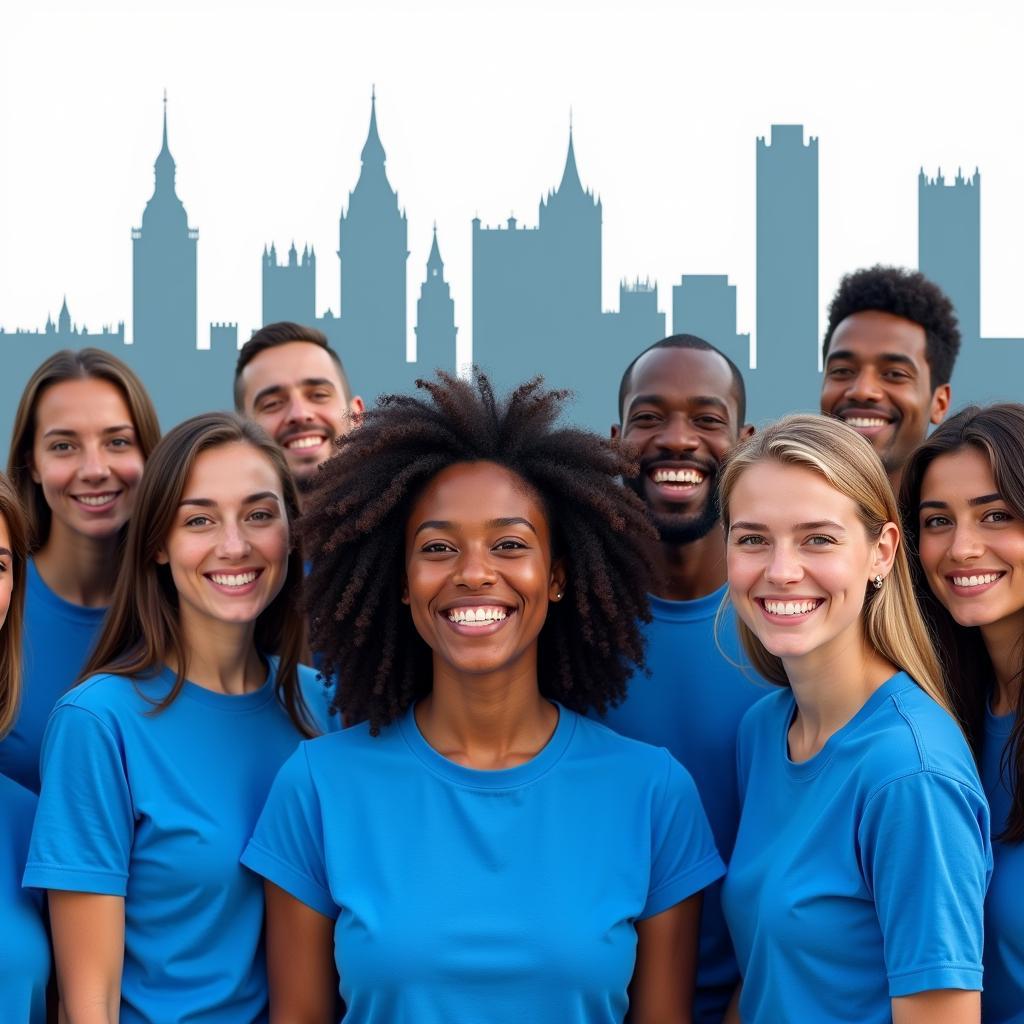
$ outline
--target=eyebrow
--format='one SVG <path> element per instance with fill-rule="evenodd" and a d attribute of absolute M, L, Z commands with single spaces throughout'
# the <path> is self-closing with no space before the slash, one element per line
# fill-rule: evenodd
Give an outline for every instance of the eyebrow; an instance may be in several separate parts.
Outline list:
<path fill-rule="evenodd" d="M 981 506 L 996 501 L 1004 500 L 1002 495 L 998 492 L 990 494 L 984 495 L 974 498 L 968 500 L 967 504 L 971 507 Z M 947 502 L 936 500 L 930 500 L 928 501 L 922 501 L 919 506 L 920 510 L 931 508 L 947 509 L 949 506 Z"/>
<path fill-rule="evenodd" d="M 5 557 L 12 558 L 13 556 L 12 552 L 8 548 L 0 547 L 0 557 Z"/>
<path fill-rule="evenodd" d="M 530 521 L 522 517 L 504 517 L 487 521 L 484 526 L 488 529 L 497 529 L 517 525 L 523 525 L 536 535 L 536 529 Z M 427 529 L 450 530 L 455 528 L 456 524 L 451 521 L 443 520 L 429 520 L 421 523 L 414 532 L 414 537 L 420 532 Z"/>
<path fill-rule="evenodd" d="M 819 520 L 795 524 L 792 529 L 796 531 L 821 529 L 826 528 L 845 532 L 845 528 L 837 522 L 829 520 Z M 745 529 L 769 532 L 768 524 L 748 522 L 734 522 L 730 527 L 730 532 L 734 529 Z"/>
<path fill-rule="evenodd" d="M 917 364 L 913 359 L 906 355 L 901 353 L 891 352 L 893 353 L 883 353 L 879 356 L 878 361 L 896 363 L 916 368 Z M 852 361 L 858 361 L 856 354 L 848 350 L 829 351 L 826 363 L 830 363 L 834 360 L 845 359 Z"/>
<path fill-rule="evenodd" d="M 726 412 L 730 411 L 726 401 L 718 396 L 712 395 L 702 395 L 700 396 L 692 396 L 686 400 L 686 404 L 699 405 L 711 405 L 719 408 Z M 661 405 L 665 403 L 665 397 L 657 394 L 645 394 L 634 396 L 629 403 L 629 410 L 632 411 L 635 406 L 645 404 Z"/>
<path fill-rule="evenodd" d="M 287 385 L 278 383 L 271 385 L 257 392 L 253 399 L 253 405 L 257 404 L 263 399 L 273 394 L 287 390 Z M 336 389 L 336 385 L 329 378 L 304 378 L 298 382 L 299 386 L 306 387 L 328 386 Z"/>
<path fill-rule="evenodd" d="M 44 438 L 54 436 L 78 437 L 78 432 L 67 428 L 54 428 L 43 433 Z M 123 424 L 105 428 L 100 432 L 103 434 L 111 434 L 134 430 L 133 424 Z"/>
<path fill-rule="evenodd" d="M 246 497 L 242 500 L 242 504 L 251 504 L 266 500 L 273 500 L 280 505 L 280 499 L 278 495 L 273 492 L 267 491 L 255 493 Z M 187 505 L 208 508 L 212 508 L 217 506 L 217 502 L 211 499 L 203 498 L 185 498 L 180 501 L 179 508 Z"/>

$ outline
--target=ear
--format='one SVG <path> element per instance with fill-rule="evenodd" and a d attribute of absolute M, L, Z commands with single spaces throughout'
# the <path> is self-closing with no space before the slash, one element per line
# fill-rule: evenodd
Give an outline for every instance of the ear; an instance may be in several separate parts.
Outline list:
<path fill-rule="evenodd" d="M 560 558 L 555 560 L 552 566 L 549 587 L 549 601 L 560 601 L 564 596 L 566 587 L 567 577 L 564 561 Z"/>
<path fill-rule="evenodd" d="M 35 462 L 33 453 L 30 449 L 26 454 L 26 461 L 32 481 L 37 484 L 41 484 L 41 478 Z"/>
<path fill-rule="evenodd" d="M 161 547 L 157 551 L 155 555 L 155 561 L 160 565 L 167 565 L 169 562 L 169 557 L 165 548 Z"/>
<path fill-rule="evenodd" d="M 360 396 L 356 395 L 351 398 L 348 403 L 348 412 L 351 419 L 352 426 L 358 426 L 365 411 L 365 405 L 364 401 Z"/>
<path fill-rule="evenodd" d="M 619 424 L 612 424 L 610 428 L 610 438 L 614 440 L 618 439 L 621 435 L 621 428 Z"/>
<path fill-rule="evenodd" d="M 872 566 L 872 578 L 877 574 L 887 577 L 892 569 L 900 542 L 900 534 L 898 526 L 892 522 L 888 522 L 883 526 L 875 546 L 875 556 Z"/>
<path fill-rule="evenodd" d="M 930 422 L 937 425 L 944 419 L 949 409 L 951 400 L 951 385 L 947 383 L 936 388 L 931 399 Z"/>
<path fill-rule="evenodd" d="M 741 441 L 751 437 L 756 431 L 754 424 L 747 423 L 741 427 L 738 433 L 738 440 Z"/>

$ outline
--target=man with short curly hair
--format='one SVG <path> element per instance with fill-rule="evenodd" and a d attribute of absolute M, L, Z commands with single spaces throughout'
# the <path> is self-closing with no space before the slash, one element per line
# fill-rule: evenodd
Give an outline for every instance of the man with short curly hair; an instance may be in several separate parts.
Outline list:
<path fill-rule="evenodd" d="M 893 485 L 897 490 L 903 466 L 912 451 L 927 435 L 929 424 L 941 423 L 951 404 L 950 380 L 960 344 L 960 333 L 952 303 L 939 287 L 918 272 L 878 265 L 845 275 L 829 307 L 829 321 L 823 344 L 824 369 L 820 411 L 841 418 L 865 437 L 877 451 Z"/>

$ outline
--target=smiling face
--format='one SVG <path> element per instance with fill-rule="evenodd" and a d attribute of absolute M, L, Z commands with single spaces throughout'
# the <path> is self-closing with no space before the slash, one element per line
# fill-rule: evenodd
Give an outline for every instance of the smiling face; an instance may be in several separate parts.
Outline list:
<path fill-rule="evenodd" d="M 1024 523 L 1000 495 L 988 457 L 972 446 L 934 458 L 923 476 L 919 514 L 920 531 L 919 550 L 921 563 L 933 593 L 961 626 L 991 627 L 1004 622 L 1014 624 L 1017 638 L 1024 629 Z"/>
<path fill-rule="evenodd" d="M 948 383 L 932 389 L 930 368 L 926 358 L 926 337 L 924 328 L 912 321 L 882 311 L 868 310 L 847 316 L 835 329 L 825 359 L 821 405 L 822 413 L 836 416 L 851 425 L 873 445 L 890 476 L 899 473 L 911 452 L 927 435 L 928 425 L 941 423 L 949 407 L 950 389 Z"/>
<path fill-rule="evenodd" d="M 44 390 L 35 409 L 35 431 L 31 459 L 32 479 L 39 484 L 52 514 L 51 536 L 62 531 L 103 540 L 114 536 L 130 517 L 144 461 L 128 406 L 119 388 L 105 380 L 89 378 L 59 382 Z"/>
<path fill-rule="evenodd" d="M 720 517 L 715 491 L 721 461 L 741 437 L 749 436 L 753 429 L 739 424 L 735 384 L 728 363 L 715 351 L 684 348 L 656 348 L 644 354 L 633 367 L 623 403 L 621 427 L 611 433 L 640 449 L 640 476 L 627 482 L 645 502 L 664 542 L 683 544 L 705 537 Z"/>
<path fill-rule="evenodd" d="M 156 561 L 168 566 L 179 598 L 179 612 L 185 633 L 212 624 L 252 624 L 280 592 L 287 573 L 289 530 L 281 482 L 272 462 L 248 443 L 231 443 L 200 452 L 192 467 L 169 533 Z"/>
<path fill-rule="evenodd" d="M 262 350 L 242 370 L 243 406 L 245 414 L 261 425 L 283 449 L 290 469 L 297 480 L 308 479 L 332 453 L 334 440 L 345 433 L 351 426 L 350 414 L 356 415 L 363 410 L 362 400 L 356 397 L 349 401 L 336 363 L 323 347 L 307 341 L 295 341 Z"/>
<path fill-rule="evenodd" d="M 550 528 L 540 500 L 521 479 L 503 467 L 486 461 L 453 465 L 434 477 L 415 501 L 406 526 L 405 545 L 406 590 L 403 599 L 409 605 L 416 630 L 432 650 L 435 676 L 441 671 L 459 677 L 536 672 L 537 642 L 548 612 L 548 601 L 557 600 L 565 586 L 562 570 L 552 559 Z"/>
<path fill-rule="evenodd" d="M 829 661 L 847 651 L 862 651 L 864 643 L 863 609 L 868 586 L 877 573 L 887 577 L 898 545 L 898 528 L 887 523 L 876 542 L 869 537 L 853 500 L 832 487 L 821 475 L 806 468 L 767 461 L 754 464 L 737 479 L 729 501 L 730 520 L 727 553 L 730 598 L 741 618 L 769 652 L 787 664 L 809 658 Z"/>

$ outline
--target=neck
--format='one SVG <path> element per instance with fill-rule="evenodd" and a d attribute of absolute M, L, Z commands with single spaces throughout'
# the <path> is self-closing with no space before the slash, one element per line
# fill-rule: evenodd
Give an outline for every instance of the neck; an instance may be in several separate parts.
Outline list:
<path fill-rule="evenodd" d="M 887 476 L 894 494 L 899 497 L 903 471 L 903 466 L 887 471 Z"/>
<path fill-rule="evenodd" d="M 207 620 L 196 623 L 187 608 L 181 608 L 181 626 L 183 649 L 186 653 L 186 664 L 180 667 L 183 673 L 190 681 L 211 691 L 235 695 L 247 693 L 260 688 L 266 680 L 266 670 L 257 653 L 254 641 L 255 623 L 226 623 Z M 169 662 L 169 667 L 176 672 L 179 666 Z"/>
<path fill-rule="evenodd" d="M 448 759 L 472 768 L 491 770 L 513 767 L 529 760 L 548 742 L 557 723 L 557 709 L 539 693 L 537 681 L 535 648 L 527 663 L 510 672 L 477 676 L 457 672 L 435 660 L 433 690 L 415 707 L 416 720 L 422 734 L 430 745 Z"/>
<path fill-rule="evenodd" d="M 116 579 L 118 538 L 117 534 L 104 538 L 87 537 L 69 530 L 58 521 L 54 520 L 46 543 L 34 556 L 35 565 L 43 580 L 54 593 L 70 603 L 86 607 L 106 607 L 110 602 Z"/>
<path fill-rule="evenodd" d="M 653 590 L 654 595 L 665 600 L 684 601 L 704 597 L 718 589 L 726 582 L 725 539 L 720 526 L 716 524 L 703 538 L 684 544 L 659 541 L 654 543 L 652 554 L 660 573 Z"/>
<path fill-rule="evenodd" d="M 992 706 L 993 713 L 1000 715 L 1012 713 L 1017 707 L 1021 688 L 1022 650 L 1022 625 L 1020 616 L 1014 616 L 981 627 L 982 638 L 993 667 L 995 678 Z"/>
<path fill-rule="evenodd" d="M 794 760 L 805 760 L 820 751 L 829 738 L 851 720 L 880 686 L 898 670 L 869 645 L 858 629 L 846 642 L 830 645 L 828 650 L 813 651 L 799 658 L 783 659 L 798 711 L 789 734 L 790 753 Z"/>

